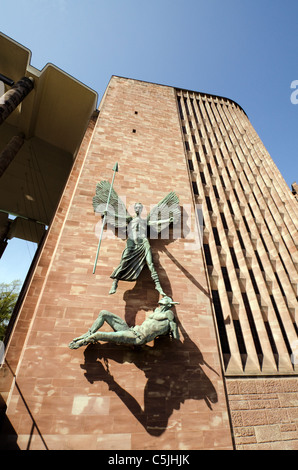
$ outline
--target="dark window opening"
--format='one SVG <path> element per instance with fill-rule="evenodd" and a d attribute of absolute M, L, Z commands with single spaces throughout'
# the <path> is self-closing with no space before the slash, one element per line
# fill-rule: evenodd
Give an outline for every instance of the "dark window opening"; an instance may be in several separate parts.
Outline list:
<path fill-rule="evenodd" d="M 224 229 L 228 230 L 228 227 L 225 216 L 222 212 L 220 214 L 222 222 Z"/>
<path fill-rule="evenodd" d="M 220 197 L 216 186 L 214 185 L 213 184 L 213 188 L 215 196 L 217 199 L 220 199 Z"/>
<path fill-rule="evenodd" d="M 190 171 L 194 171 L 194 168 L 192 160 L 188 159 L 188 163 Z"/>
<path fill-rule="evenodd" d="M 259 295 L 260 294 L 255 278 L 253 271 L 250 269 L 249 268 L 249 273 L 254 289 L 255 293 Z"/>
<path fill-rule="evenodd" d="M 203 184 L 206 184 L 206 180 L 203 172 L 200 172 L 200 174 L 201 180 Z"/>
<path fill-rule="evenodd" d="M 208 210 L 208 211 L 213 212 L 213 210 L 209 196 L 205 196 L 207 197 L 205 198 Z"/>
<path fill-rule="evenodd" d="M 208 244 L 204 244 L 203 246 L 206 260 L 207 265 L 209 266 L 213 266 L 212 258 L 211 255 L 210 248 Z"/>
<path fill-rule="evenodd" d="M 278 356 L 278 351 L 275 343 L 271 329 L 268 321 L 266 321 L 264 322 L 266 330 L 271 347 L 273 353 L 275 357 L 276 360 Z"/>
<path fill-rule="evenodd" d="M 260 232 L 260 237 L 263 243 L 265 249 L 267 253 L 269 252 L 267 246 L 265 242 L 262 234 Z"/>
<path fill-rule="evenodd" d="M 257 205 L 259 206 L 258 200 L 255 194 L 253 193 L 254 198 Z"/>
<path fill-rule="evenodd" d="M 279 257 L 283 266 L 284 269 L 289 278 L 290 278 L 289 275 L 288 271 L 287 270 L 284 262 L 279 252 Z"/>
<path fill-rule="evenodd" d="M 187 115 L 190 115 L 190 112 L 188 106 L 187 100 L 188 99 L 184 98 L 184 104 L 186 109 Z"/>
<path fill-rule="evenodd" d="M 233 247 L 229 247 L 230 249 L 230 251 L 233 263 L 235 268 L 238 269 L 239 269 L 239 266 L 238 261 L 236 256 L 235 251 Z"/>
<path fill-rule="evenodd" d="M 257 331 L 255 324 L 250 306 L 247 295 L 246 293 L 242 293 L 242 296 L 247 315 L 254 343 L 258 356 L 263 356 L 263 354 L 262 350 Z"/>
<path fill-rule="evenodd" d="M 237 232 L 237 235 L 242 249 L 245 250 L 245 246 L 240 232 L 239 230 L 235 231 Z"/>
<path fill-rule="evenodd" d="M 219 246 L 221 246 L 220 240 L 217 228 L 215 227 L 212 228 L 212 229 L 216 245 Z"/>
<path fill-rule="evenodd" d="M 264 273 L 264 269 L 259 255 L 257 251 L 255 249 L 255 254 L 260 268 L 262 272 L 263 271 Z"/>
<path fill-rule="evenodd" d="M 227 269 L 226 267 L 221 267 L 223 277 L 226 289 L 226 291 L 231 292 L 232 292 L 232 289 L 230 281 L 228 274 Z"/>
<path fill-rule="evenodd" d="M 244 223 L 246 227 L 247 232 L 250 233 L 250 229 L 245 216 L 242 216 Z"/>
<path fill-rule="evenodd" d="M 230 355 L 230 351 L 228 339 L 225 326 L 223 313 L 220 300 L 219 295 L 217 290 L 212 290 L 212 296 L 215 313 L 216 316 L 218 329 L 220 340 L 221 345 L 222 353 Z"/>
<path fill-rule="evenodd" d="M 248 206 L 250 210 L 252 216 L 255 220 L 255 216 L 250 204 L 249 202 L 248 205 Z"/>
<path fill-rule="evenodd" d="M 237 341 L 240 354 L 246 355 L 247 353 L 247 352 L 243 335 L 241 327 L 240 322 L 239 320 L 233 320 L 233 323 L 235 331 Z"/>
<path fill-rule="evenodd" d="M 182 109 L 181 102 L 181 98 L 182 97 L 178 96 L 178 107 L 181 120 L 184 120 L 183 110 Z"/>
<path fill-rule="evenodd" d="M 197 123 L 198 123 L 198 120 L 194 105 L 192 97 L 190 100 L 193 113 L 194 116 Z"/>
<path fill-rule="evenodd" d="M 199 195 L 199 193 L 198 189 L 197 184 L 196 182 L 192 182 L 193 191 L 195 195 Z"/>
<path fill-rule="evenodd" d="M 270 235 L 272 236 L 272 235 L 271 231 L 266 220 L 264 220 L 265 224 Z"/>
<path fill-rule="evenodd" d="M 238 195 L 235 189 L 233 189 L 234 194 L 238 202 L 240 202 L 239 199 Z"/>
<path fill-rule="evenodd" d="M 226 186 L 224 182 L 223 176 L 221 175 L 220 174 L 220 178 L 223 188 L 226 188 Z"/>
<path fill-rule="evenodd" d="M 279 287 L 281 291 L 283 296 L 285 297 L 285 293 L 282 286 L 281 282 L 277 273 L 276 272 L 274 273 L 276 278 L 279 285 Z"/>
<path fill-rule="evenodd" d="M 234 215 L 235 215 L 233 210 L 232 205 L 230 201 L 231 200 L 227 200 L 227 201 L 229 208 L 231 214 Z"/>
<path fill-rule="evenodd" d="M 292 350 L 290 346 L 282 320 L 280 316 L 278 308 L 273 295 L 270 295 L 271 300 L 279 325 L 281 331 L 283 336 L 283 338 L 289 354 L 290 355 L 292 354 Z"/>
<path fill-rule="evenodd" d="M 195 152 L 196 157 L 199 164 L 201 162 L 201 158 L 200 157 L 199 152 Z"/>

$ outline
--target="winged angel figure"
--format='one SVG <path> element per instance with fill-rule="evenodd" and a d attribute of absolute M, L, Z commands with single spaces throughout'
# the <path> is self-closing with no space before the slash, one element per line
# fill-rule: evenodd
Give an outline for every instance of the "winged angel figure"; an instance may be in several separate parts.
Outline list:
<path fill-rule="evenodd" d="M 106 217 L 107 223 L 120 230 L 126 229 L 127 233 L 127 237 L 126 246 L 122 254 L 120 262 L 118 266 L 111 275 L 113 282 L 109 294 L 114 294 L 117 289 L 119 280 L 128 281 L 135 281 L 146 264 L 149 269 L 156 289 L 162 296 L 166 295 L 161 287 L 159 277 L 153 263 L 151 247 L 148 238 L 148 230 L 153 228 L 158 234 L 172 223 L 177 223 L 180 219 L 181 215 L 178 196 L 172 191 L 158 203 L 150 212 L 146 219 L 141 217 L 143 206 L 141 203 L 134 204 L 135 216 L 133 217 L 129 214 L 123 202 L 119 197 L 108 181 L 102 181 L 96 185 L 96 193 L 93 199 L 93 203 L 94 211 Z M 108 206 L 107 205 L 109 194 L 110 198 Z"/>

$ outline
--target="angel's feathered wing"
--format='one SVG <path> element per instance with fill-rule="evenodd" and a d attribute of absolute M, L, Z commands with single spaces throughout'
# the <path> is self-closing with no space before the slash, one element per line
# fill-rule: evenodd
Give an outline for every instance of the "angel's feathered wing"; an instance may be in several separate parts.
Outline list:
<path fill-rule="evenodd" d="M 132 219 L 130 215 L 127 211 L 124 203 L 119 197 L 114 189 L 112 187 L 110 199 L 106 216 L 106 220 L 108 224 L 115 226 L 117 228 L 125 228 Z M 111 186 L 108 181 L 102 181 L 96 185 L 96 192 L 93 198 L 93 205 L 94 211 L 103 215 L 105 211 Z"/>
<path fill-rule="evenodd" d="M 161 200 L 150 212 L 147 218 L 147 224 L 155 227 L 156 231 L 159 233 L 166 228 L 170 224 L 169 219 L 173 217 L 173 224 L 177 223 L 180 219 L 181 215 L 181 212 L 179 203 L 179 199 L 175 192 L 171 192 Z"/>

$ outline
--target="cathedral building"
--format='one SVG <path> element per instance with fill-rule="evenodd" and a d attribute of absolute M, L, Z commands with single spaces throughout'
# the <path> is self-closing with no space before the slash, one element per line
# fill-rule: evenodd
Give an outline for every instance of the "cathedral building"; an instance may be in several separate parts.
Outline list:
<path fill-rule="evenodd" d="M 98 106 L 97 93 L 50 63 L 41 72 L 30 65 L 31 51 L 1 34 L 0 41 L 2 96 L 0 104 L 0 237 L 1 255 L 14 237 L 38 242 L 38 249 L 22 289 L 4 339 L 5 355 L 0 371 L 0 442 L 3 449 L 100 450 L 294 450 L 298 449 L 297 229 L 297 183 L 289 188 L 241 106 L 228 98 L 113 75 Z M 147 261 L 136 279 L 120 277 L 116 292 L 110 294 L 113 281 L 110 277 L 125 255 L 126 235 L 112 225 L 102 226 L 102 218 L 92 203 L 98 183 L 108 181 L 133 218 L 135 203 L 142 203 L 144 220 L 155 206 L 173 191 L 179 200 L 181 218 L 168 229 L 148 239 L 153 261 Z M 163 334 L 141 346 L 98 341 L 76 349 L 69 348 L 70 342 L 89 330 L 102 309 L 120 317 L 130 328 L 139 327 L 158 307 L 165 295 L 177 303 L 170 305 L 181 338 Z M 108 333 L 112 328 L 105 324 L 102 329 Z"/>

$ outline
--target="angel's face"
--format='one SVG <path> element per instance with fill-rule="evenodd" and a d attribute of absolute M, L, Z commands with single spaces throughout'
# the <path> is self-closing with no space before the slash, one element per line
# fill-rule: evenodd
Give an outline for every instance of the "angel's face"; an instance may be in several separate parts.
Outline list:
<path fill-rule="evenodd" d="M 143 207 L 144 206 L 140 203 L 136 203 L 134 206 L 134 208 L 136 215 L 140 215 L 142 211 Z"/>

